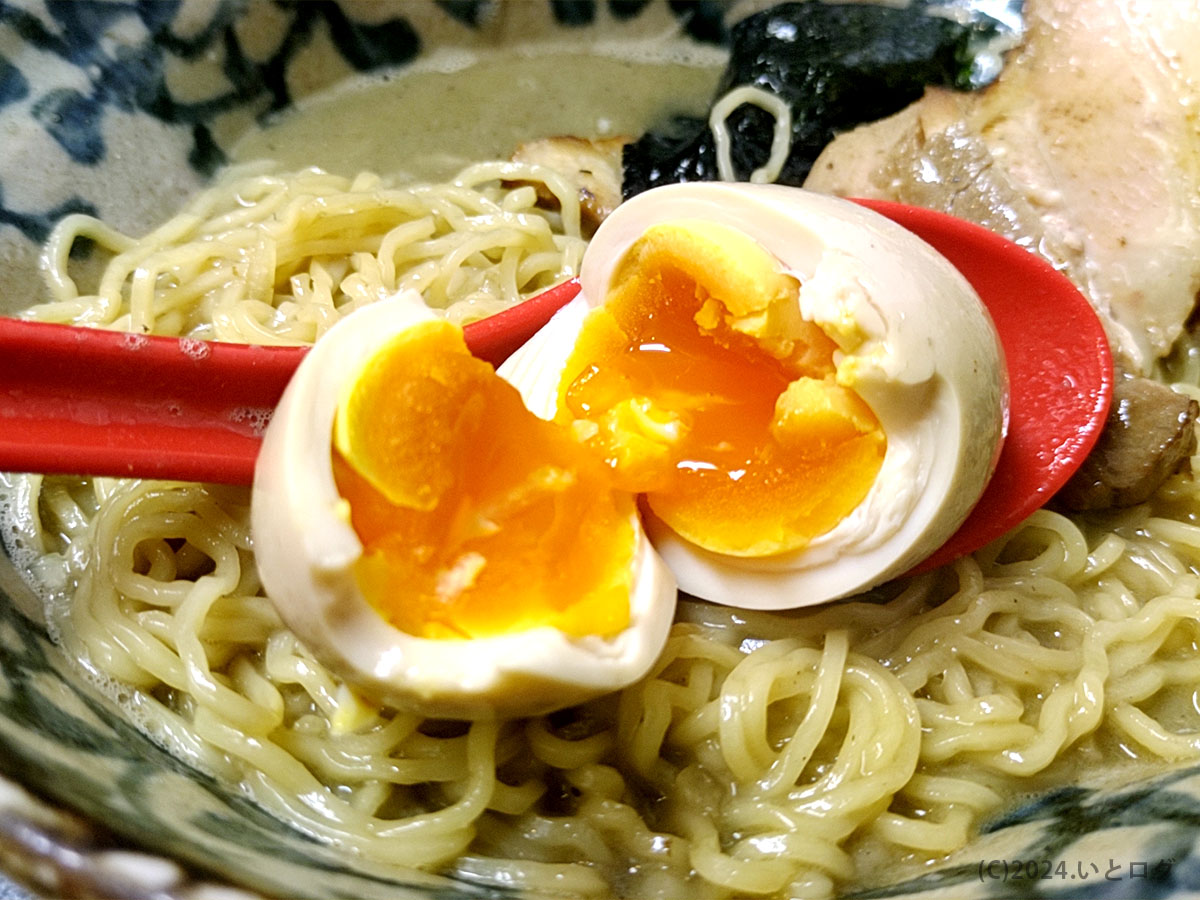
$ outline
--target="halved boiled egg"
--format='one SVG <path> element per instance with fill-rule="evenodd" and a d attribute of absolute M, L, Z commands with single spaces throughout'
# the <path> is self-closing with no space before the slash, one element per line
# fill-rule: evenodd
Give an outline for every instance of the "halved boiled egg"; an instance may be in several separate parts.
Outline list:
<path fill-rule="evenodd" d="M 460 331 L 408 293 L 357 311 L 328 332 L 306 356 L 285 392 L 265 435 L 253 482 L 252 521 L 257 563 L 264 586 L 286 622 L 319 657 L 364 693 L 386 703 L 440 717 L 480 718 L 541 713 L 623 687 L 646 672 L 664 643 L 675 608 L 675 582 L 647 540 L 632 496 L 615 488 L 610 472 L 565 429 L 529 414 L 516 391 L 487 364 L 470 356 Z"/>
<path fill-rule="evenodd" d="M 964 277 L 934 250 L 902 227 L 847 201 L 778 185 L 681 184 L 645 192 L 622 204 L 599 228 L 583 261 L 580 295 L 500 369 L 539 416 L 566 424 L 614 471 L 622 487 L 641 495 L 650 537 L 688 594 L 745 608 L 791 608 L 846 596 L 900 575 L 933 552 L 955 532 L 981 494 L 998 458 L 1007 413 L 1007 382 L 1001 345 L 985 307 Z"/>

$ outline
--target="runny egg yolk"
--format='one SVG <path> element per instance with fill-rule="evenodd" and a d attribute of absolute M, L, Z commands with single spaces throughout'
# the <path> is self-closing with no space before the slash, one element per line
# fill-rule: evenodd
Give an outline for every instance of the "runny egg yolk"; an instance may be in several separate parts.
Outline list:
<path fill-rule="evenodd" d="M 404 631 L 423 638 L 482 638 L 550 625 L 572 636 L 611 636 L 629 626 L 630 565 L 635 551 L 634 500 L 613 488 L 611 473 L 558 424 L 542 421 L 526 410 L 517 391 L 497 376 L 491 366 L 470 356 L 460 330 L 441 320 L 419 324 L 390 340 L 365 366 L 341 398 L 333 429 L 334 480 L 364 549 L 354 572 L 363 595 L 389 622 Z"/>
<path fill-rule="evenodd" d="M 650 227 L 632 246 L 615 271 L 604 303 L 588 315 L 560 383 L 560 415 L 606 460 L 625 489 L 644 494 L 652 511 L 679 535 L 708 550 L 737 556 L 765 556 L 800 548 L 844 519 L 864 499 L 882 464 L 887 439 L 870 407 L 849 387 L 836 381 L 835 342 L 818 326 L 800 318 L 797 280 L 780 271 L 776 260 L 743 232 L 710 222 L 688 221 Z"/>

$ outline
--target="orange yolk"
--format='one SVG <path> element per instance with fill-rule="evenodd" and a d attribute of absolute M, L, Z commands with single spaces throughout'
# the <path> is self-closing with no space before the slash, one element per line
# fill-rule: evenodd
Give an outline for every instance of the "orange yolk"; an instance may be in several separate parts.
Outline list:
<path fill-rule="evenodd" d="M 488 637 L 547 625 L 573 636 L 612 636 L 628 626 L 635 508 L 632 496 L 613 490 L 611 474 L 560 425 L 542 421 L 526 410 L 517 391 L 497 376 L 491 366 L 471 357 L 457 328 L 439 321 L 421 324 L 395 337 L 369 361 L 343 398 L 335 419 L 333 465 L 338 492 L 348 502 L 350 521 L 365 548 L 356 569 L 358 583 L 368 601 L 391 623 L 409 634 L 434 639 Z"/>
<path fill-rule="evenodd" d="M 835 382 L 834 341 L 815 325 L 799 318 L 798 282 L 779 271 L 774 259 L 742 233 L 706 222 L 653 226 L 634 244 L 616 272 L 606 302 L 589 314 L 561 381 L 561 417 L 609 463 L 622 487 L 645 495 L 651 510 L 679 535 L 700 546 L 729 555 L 762 556 L 797 549 L 838 524 L 864 499 L 881 465 L 887 442 L 876 417 L 857 393 Z"/>

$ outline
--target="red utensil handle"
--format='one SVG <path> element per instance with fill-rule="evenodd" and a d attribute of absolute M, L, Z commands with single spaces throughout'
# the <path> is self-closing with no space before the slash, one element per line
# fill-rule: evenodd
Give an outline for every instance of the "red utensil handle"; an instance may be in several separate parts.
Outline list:
<path fill-rule="evenodd" d="M 0 471 L 107 475 L 249 484 L 266 423 L 307 347 L 275 347 L 152 336 L 0 318 Z M 497 315 L 465 326 L 464 336 L 474 355 L 498 365 L 579 292 L 578 282 L 571 279 Z"/>

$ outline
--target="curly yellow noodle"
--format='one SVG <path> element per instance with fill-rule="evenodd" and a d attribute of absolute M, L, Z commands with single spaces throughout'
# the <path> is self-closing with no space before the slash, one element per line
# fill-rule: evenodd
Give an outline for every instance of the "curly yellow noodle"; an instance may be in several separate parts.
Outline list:
<path fill-rule="evenodd" d="M 1151 501 L 1131 510 L 1071 518 L 1046 510 L 972 557 L 866 597 L 790 614 L 730 610 L 684 599 L 663 654 L 641 683 L 574 710 L 526 721 L 469 725 L 429 720 L 370 704 L 328 671 L 282 626 L 255 572 L 246 490 L 204 485 L 3 475 L 0 502 L 10 553 L 43 591 L 54 638 L 151 736 L 194 765 L 232 783 L 299 830 L 379 866 L 414 866 L 558 897 L 829 897 L 847 887 L 895 878 L 895 866 L 952 855 L 1006 802 L 1060 779 L 1075 781 L 1145 759 L 1181 763 L 1200 760 L 1200 717 L 1192 701 L 1200 676 L 1200 491 L 1188 477 L 1172 478 Z M 211 339 L 290 344 L 313 342 L 348 312 L 409 286 L 460 323 L 485 315 L 575 273 L 584 247 L 572 188 L 554 171 L 485 162 L 444 185 L 393 185 L 378 176 L 238 171 L 198 196 L 180 215 L 138 240 L 80 215 L 63 219 L 44 251 L 48 302 L 27 312 L 30 318 Z M 71 248 L 84 237 L 111 258 L 94 285 L 82 289 L 69 269 Z M 504 182 L 541 182 L 562 202 L 561 214 L 539 210 L 532 186 L 504 187 Z"/>
<path fill-rule="evenodd" d="M 582 252 L 578 203 L 562 177 L 541 167 L 510 163 L 477 165 L 463 172 L 453 185 L 392 186 L 369 172 L 350 180 L 314 170 L 282 175 L 232 173 L 221 183 L 201 193 L 184 211 L 140 241 L 129 239 L 85 216 L 68 216 L 55 228 L 43 257 L 51 301 L 27 311 L 27 317 L 128 330 L 261 343 L 311 343 L 334 322 L 330 309 L 342 314 L 408 286 L 421 291 L 430 305 L 446 308 L 457 322 L 485 316 L 576 273 Z M 81 294 L 68 270 L 70 248 L 84 236 L 113 255 L 93 294 Z M 562 215 L 549 215 L 536 206 L 536 193 L 529 185 L 506 191 L 494 182 L 501 178 L 541 182 L 562 200 Z"/>

